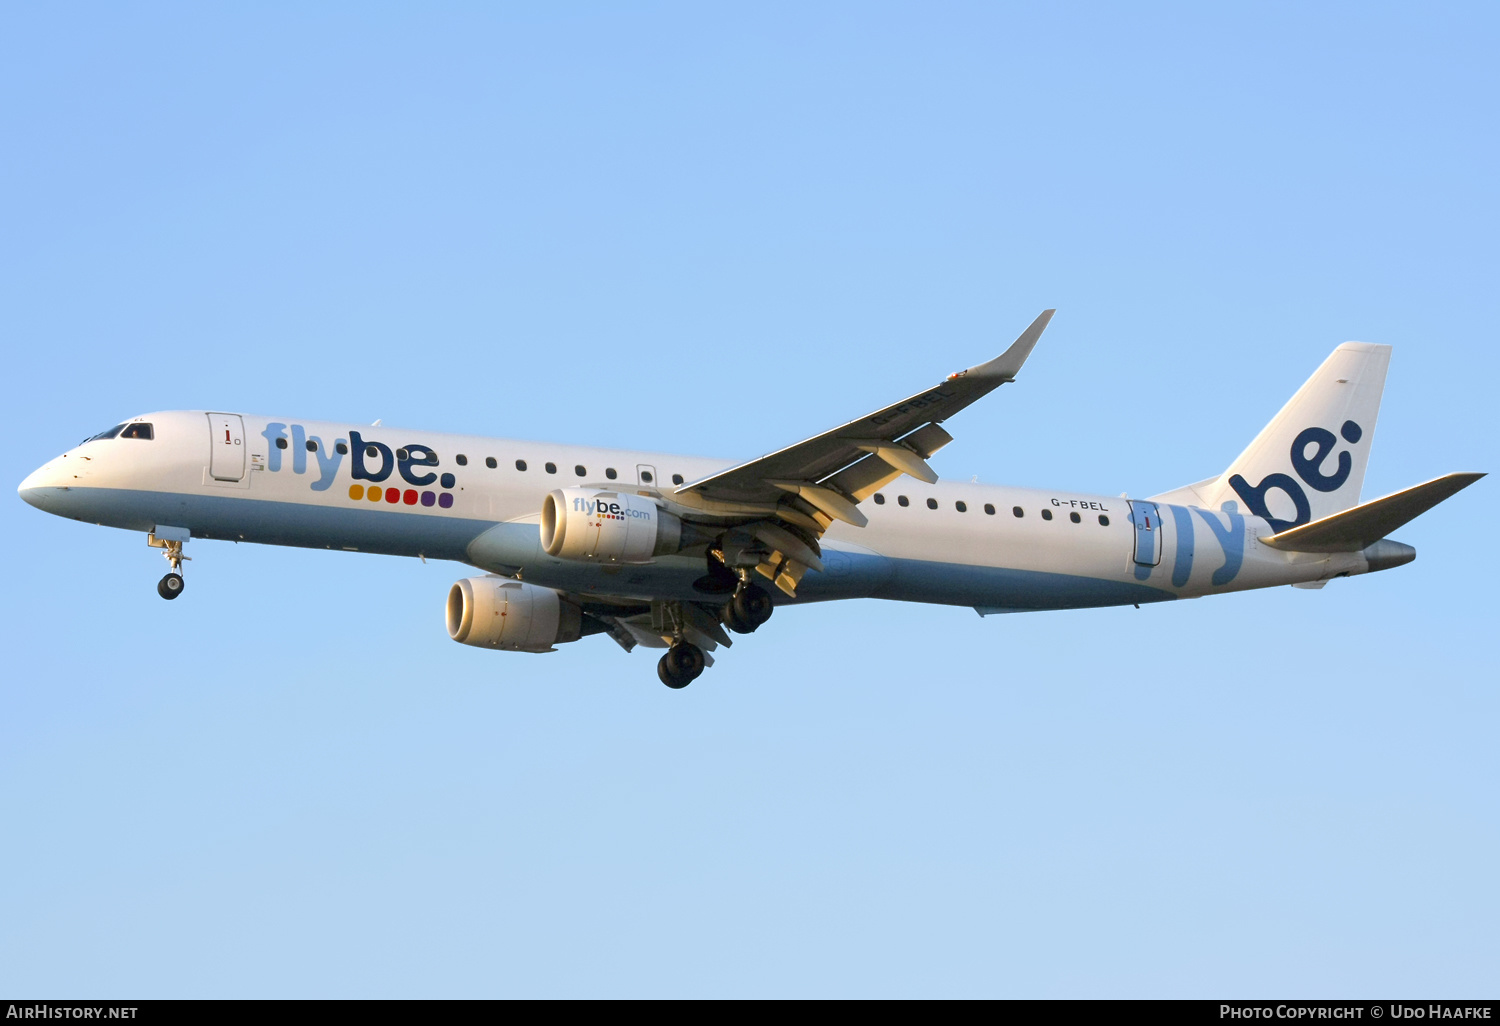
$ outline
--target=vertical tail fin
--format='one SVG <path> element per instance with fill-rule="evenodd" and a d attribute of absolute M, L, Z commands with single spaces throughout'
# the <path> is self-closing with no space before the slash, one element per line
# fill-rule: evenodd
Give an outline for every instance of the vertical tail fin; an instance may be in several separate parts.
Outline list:
<path fill-rule="evenodd" d="M 1248 514 L 1266 519 L 1279 532 L 1357 506 L 1372 442 L 1392 347 L 1348 341 L 1337 348 L 1221 476 L 1157 497 L 1219 509 L 1229 501 Z"/>

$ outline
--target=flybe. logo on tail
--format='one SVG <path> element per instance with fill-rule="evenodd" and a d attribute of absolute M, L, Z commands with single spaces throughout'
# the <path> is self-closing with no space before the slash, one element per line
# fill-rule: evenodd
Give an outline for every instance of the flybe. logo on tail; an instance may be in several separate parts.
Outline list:
<path fill-rule="evenodd" d="M 1300 481 L 1284 473 L 1270 473 L 1253 487 L 1239 473 L 1230 477 L 1229 484 L 1245 504 L 1249 512 L 1266 520 L 1277 533 L 1311 522 L 1311 506 L 1302 484 L 1324 494 L 1334 492 L 1344 485 L 1352 472 L 1353 460 L 1349 451 L 1339 452 L 1333 473 L 1325 473 L 1323 465 L 1337 445 L 1338 440 L 1332 432 L 1320 427 L 1308 427 L 1297 435 L 1291 444 L 1290 457 L 1292 467 Z M 1295 509 L 1296 519 L 1289 521 L 1275 518 L 1270 513 L 1266 499 L 1268 492 L 1279 489 L 1289 497 Z M 1348 419 L 1339 430 L 1342 438 L 1351 445 L 1358 443 L 1364 432 L 1356 422 Z"/>

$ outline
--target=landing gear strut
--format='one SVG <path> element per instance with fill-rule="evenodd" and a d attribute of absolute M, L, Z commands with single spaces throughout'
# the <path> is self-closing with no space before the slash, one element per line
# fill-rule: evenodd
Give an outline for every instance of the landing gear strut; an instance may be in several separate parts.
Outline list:
<path fill-rule="evenodd" d="M 192 559 L 183 555 L 183 541 L 161 538 L 152 533 L 148 538 L 148 546 L 165 549 L 163 553 L 171 568 L 170 572 L 160 580 L 157 587 L 158 593 L 163 599 L 172 600 L 178 597 L 186 586 L 181 571 L 183 562 Z"/>
<path fill-rule="evenodd" d="M 666 686 L 675 689 L 684 688 L 699 676 L 703 671 L 705 664 L 704 654 L 697 646 L 685 641 L 679 641 L 672 645 L 659 662 L 658 669 L 659 677 Z"/>
<path fill-rule="evenodd" d="M 740 634 L 749 634 L 769 620 L 774 610 L 770 594 L 756 584 L 745 582 L 737 588 L 733 597 L 722 609 L 722 618 L 728 628 Z"/>

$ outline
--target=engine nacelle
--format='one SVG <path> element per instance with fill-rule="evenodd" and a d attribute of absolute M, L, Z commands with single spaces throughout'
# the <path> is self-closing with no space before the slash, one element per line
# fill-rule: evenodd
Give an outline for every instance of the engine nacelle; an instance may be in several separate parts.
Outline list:
<path fill-rule="evenodd" d="M 453 585 L 448 596 L 446 616 L 447 628 L 452 639 L 463 644 L 510 651 L 547 652 L 554 645 L 578 640 L 582 635 L 582 612 L 577 606 L 565 601 L 552 589 L 496 577 L 477 577 L 460 580 Z"/>
<path fill-rule="evenodd" d="M 680 551 L 683 538 L 683 526 L 679 518 L 661 508 L 648 498 L 621 492 L 568 488 L 550 492 L 544 502 L 541 520 L 541 545 L 548 554 L 559 558 L 597 563 L 646 563 L 656 556 Z"/>

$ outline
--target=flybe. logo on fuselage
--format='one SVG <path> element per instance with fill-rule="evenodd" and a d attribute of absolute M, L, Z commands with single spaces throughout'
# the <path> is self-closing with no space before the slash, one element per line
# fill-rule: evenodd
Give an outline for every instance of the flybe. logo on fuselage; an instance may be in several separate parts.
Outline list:
<path fill-rule="evenodd" d="M 1284 473 L 1270 473 L 1253 487 L 1239 473 L 1230 477 L 1229 483 L 1252 514 L 1266 520 L 1278 533 L 1311 521 L 1311 505 L 1299 481 Z M 1327 493 L 1336 491 L 1346 483 L 1352 471 L 1353 459 L 1348 449 L 1339 453 L 1334 472 L 1330 474 L 1323 473 L 1323 464 L 1337 445 L 1337 439 L 1332 432 L 1320 427 L 1308 427 L 1293 439 L 1290 451 L 1291 465 L 1301 482 L 1316 491 Z M 1292 501 L 1297 516 L 1289 522 L 1272 516 L 1265 498 L 1271 490 L 1283 491 Z M 1346 420 L 1340 430 L 1341 437 L 1352 446 L 1362 439 L 1363 430 L 1355 421 Z"/>
<path fill-rule="evenodd" d="M 410 444 L 393 450 L 387 444 L 363 438 L 359 431 L 350 431 L 348 439 L 336 438 L 332 446 L 327 446 L 319 436 L 308 435 L 302 425 L 270 422 L 262 433 L 268 442 L 267 471 L 275 473 L 283 469 L 283 452 L 290 449 L 292 473 L 307 474 L 309 452 L 317 459 L 319 477 L 309 485 L 313 491 L 326 491 L 333 485 L 346 455 L 350 457 L 350 477 L 354 480 L 347 491 L 350 500 L 449 508 L 453 505 L 454 474 L 426 470 L 439 465 L 438 453 L 424 444 Z M 408 487 L 382 486 L 395 472 Z M 436 482 L 440 490 L 429 489 Z"/>

